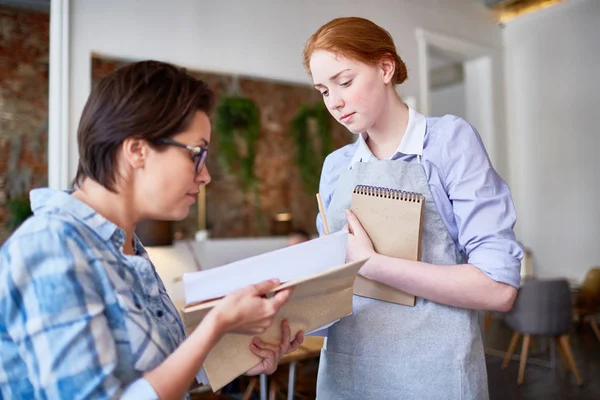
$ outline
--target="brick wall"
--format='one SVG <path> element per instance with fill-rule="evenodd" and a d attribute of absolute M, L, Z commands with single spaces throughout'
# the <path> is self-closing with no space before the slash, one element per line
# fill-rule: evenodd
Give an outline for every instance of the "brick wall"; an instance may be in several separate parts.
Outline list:
<path fill-rule="evenodd" d="M 301 104 L 310 104 L 321 101 L 318 92 L 308 86 L 251 78 L 239 78 L 239 86 L 242 93 L 256 102 L 261 111 L 262 124 L 255 171 L 259 179 L 260 208 L 267 230 L 260 230 L 253 196 L 244 194 L 235 178 L 224 174 L 216 158 L 218 150 L 218 139 L 213 141 L 208 163 L 213 179 L 207 190 L 206 220 L 213 237 L 255 236 L 273 233 L 272 226 L 275 213 L 291 212 L 294 226 L 315 233 L 314 222 L 317 211 L 314 194 L 304 191 L 294 159 L 295 146 L 289 130 L 290 122 Z M 49 48 L 49 14 L 0 6 L 0 244 L 11 234 L 7 226 L 9 200 L 26 196 L 31 188 L 47 185 L 48 68 Z M 206 81 L 218 95 L 231 85 L 233 77 L 228 75 L 194 72 L 195 76 Z M 114 60 L 93 59 L 92 78 L 95 82 L 122 64 Z M 197 209 L 192 207 L 190 216 L 175 227 L 184 237 L 192 237 L 197 229 Z M 349 142 L 352 136 L 334 121 L 334 148 L 339 147 Z"/>
<path fill-rule="evenodd" d="M 10 230 L 6 225 L 8 218 L 8 201 L 25 196 L 32 187 L 47 186 L 48 67 L 49 49 L 49 17 L 47 13 L 22 10 L 0 6 L 0 244 L 10 235 Z"/>

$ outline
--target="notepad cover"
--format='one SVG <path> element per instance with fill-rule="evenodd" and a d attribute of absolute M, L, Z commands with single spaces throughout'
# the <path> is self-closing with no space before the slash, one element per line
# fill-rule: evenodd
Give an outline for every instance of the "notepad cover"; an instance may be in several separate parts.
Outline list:
<path fill-rule="evenodd" d="M 351 203 L 351 209 L 361 223 L 373 243 L 375 251 L 380 254 L 392 257 L 416 261 L 421 261 L 421 244 L 424 198 L 421 194 L 370 186 L 358 185 L 353 191 Z M 393 288 L 382 283 L 370 280 L 358 275 L 354 284 L 354 294 L 361 296 L 413 307 L 416 302 L 415 296 Z"/>
<path fill-rule="evenodd" d="M 292 295 L 286 304 L 279 310 L 272 325 L 262 334 L 258 336 L 267 343 L 279 343 L 281 339 L 281 323 L 284 318 L 288 321 L 292 335 L 301 329 L 306 333 L 314 330 L 348 315 L 352 314 L 352 304 L 353 284 L 358 271 L 366 259 L 341 265 L 322 272 L 284 283 L 274 290 L 273 293 L 289 287 L 293 288 Z M 203 365 L 213 390 L 216 391 L 232 381 L 258 363 L 261 360 L 248 349 L 253 336 L 238 334 L 226 334 L 217 343 L 208 354 Z M 206 315 L 221 299 L 217 299 L 185 307 L 182 312 L 186 329 L 189 333 L 199 324 Z"/>

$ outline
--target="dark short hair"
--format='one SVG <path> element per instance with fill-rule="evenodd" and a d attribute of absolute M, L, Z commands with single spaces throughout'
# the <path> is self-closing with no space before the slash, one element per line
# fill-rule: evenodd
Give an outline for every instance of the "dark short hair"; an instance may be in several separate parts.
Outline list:
<path fill-rule="evenodd" d="M 79 155 L 79 162 L 74 184 L 79 186 L 87 176 L 115 193 L 115 175 L 116 157 L 118 149 L 125 139 L 133 137 L 144 139 L 151 143 L 158 139 L 170 137 L 187 130 L 197 110 L 210 114 L 214 103 L 214 95 L 206 83 L 191 76 L 182 68 L 166 63 L 150 60 L 130 64 L 121 68 L 106 76 L 90 94 L 81 116 L 77 135 Z"/>

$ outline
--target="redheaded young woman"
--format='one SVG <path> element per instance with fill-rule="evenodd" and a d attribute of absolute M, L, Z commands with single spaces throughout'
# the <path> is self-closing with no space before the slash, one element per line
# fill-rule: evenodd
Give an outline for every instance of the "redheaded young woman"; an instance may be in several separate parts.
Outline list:
<path fill-rule="evenodd" d="M 326 158 L 322 171 L 320 189 L 330 230 L 337 231 L 348 223 L 353 234 L 348 238 L 348 259 L 371 258 L 360 271 L 361 275 L 418 296 L 416 307 L 411 307 L 355 296 L 353 314 L 330 327 L 319 370 L 317 396 L 321 399 L 488 399 L 488 393 L 485 360 L 476 309 L 508 311 L 513 303 L 519 283 L 522 251 L 514 236 L 515 211 L 508 187 L 492 167 L 477 131 L 463 119 L 450 115 L 437 118 L 423 116 L 403 103 L 395 88 L 407 78 L 407 72 L 389 33 L 369 20 L 358 18 L 341 18 L 330 21 L 311 36 L 304 49 L 304 63 L 331 114 L 350 131 L 358 135 L 356 142 L 335 151 Z M 378 255 L 357 219 L 349 211 L 351 193 L 358 183 L 420 193 L 425 197 L 421 263 Z M 319 216 L 317 222 L 320 233 L 322 228 Z"/>

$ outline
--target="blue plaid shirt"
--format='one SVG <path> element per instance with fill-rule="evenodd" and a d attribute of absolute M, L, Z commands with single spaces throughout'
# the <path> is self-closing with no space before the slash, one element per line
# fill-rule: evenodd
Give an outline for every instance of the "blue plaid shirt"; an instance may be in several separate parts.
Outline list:
<path fill-rule="evenodd" d="M 0 399 L 60 399 L 109 398 L 151 399 L 158 397 L 150 384 L 142 377 L 143 373 L 157 367 L 185 338 L 185 331 L 178 314 L 142 245 L 135 239 L 136 256 L 127 256 L 122 251 L 125 235 L 124 231 L 66 192 L 37 188 L 31 192 L 31 204 L 35 215 L 25 222 L 0 249 Z"/>

